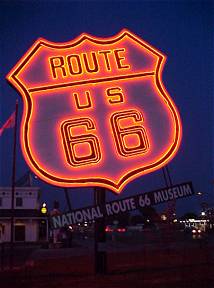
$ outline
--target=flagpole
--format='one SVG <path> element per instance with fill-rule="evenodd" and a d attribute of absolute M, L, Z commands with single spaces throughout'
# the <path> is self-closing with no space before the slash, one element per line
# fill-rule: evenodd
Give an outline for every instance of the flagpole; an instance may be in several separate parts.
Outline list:
<path fill-rule="evenodd" d="M 17 125 L 18 107 L 18 100 L 16 100 L 15 117 L 14 133 L 13 146 L 13 153 L 12 172 L 11 193 L 11 226 L 10 249 L 11 247 L 10 256 L 10 268 L 13 268 L 14 256 L 14 211 L 15 213 L 14 208 L 15 191 L 15 187 L 16 171 L 16 156 L 17 130 Z"/>

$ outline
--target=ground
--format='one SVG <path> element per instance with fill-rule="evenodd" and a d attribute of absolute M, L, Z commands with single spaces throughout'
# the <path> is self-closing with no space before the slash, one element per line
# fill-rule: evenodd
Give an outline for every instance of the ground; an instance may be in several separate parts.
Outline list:
<path fill-rule="evenodd" d="M 140 287 L 177 288 L 214 288 L 214 275 L 213 271 L 214 257 L 214 236 L 212 235 L 205 239 L 192 239 L 188 234 L 181 237 L 164 237 L 161 242 L 155 233 L 148 234 L 142 238 L 140 234 L 131 238 L 127 238 L 126 236 L 118 235 L 116 239 L 109 238 L 106 245 L 107 257 L 107 273 L 104 275 L 94 275 L 93 239 L 88 238 L 74 239 L 72 248 L 53 248 L 43 249 L 39 248 L 29 249 L 29 254 L 25 256 L 23 252 L 23 247 L 16 248 L 16 255 L 23 254 L 24 263 L 15 266 L 13 271 L 9 270 L 6 265 L 3 266 L 4 270 L 0 274 L 1 283 L 0 287 L 7 288 L 23 288 L 27 287 L 34 288 L 52 288 L 56 287 L 65 288 L 69 287 L 80 288 L 136 288 Z"/>

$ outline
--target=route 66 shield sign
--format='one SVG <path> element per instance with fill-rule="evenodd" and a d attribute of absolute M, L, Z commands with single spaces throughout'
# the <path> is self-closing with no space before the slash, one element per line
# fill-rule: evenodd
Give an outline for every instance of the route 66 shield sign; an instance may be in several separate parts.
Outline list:
<path fill-rule="evenodd" d="M 114 37 L 102 39 L 84 34 L 73 41 L 66 43 L 53 43 L 43 39 L 38 39 L 8 75 L 7 79 L 15 86 L 22 95 L 24 106 L 21 128 L 21 146 L 26 161 L 34 173 L 47 182 L 54 185 L 65 187 L 90 186 L 102 186 L 119 193 L 125 185 L 132 179 L 159 169 L 171 160 L 177 151 L 181 140 L 181 123 L 177 108 L 163 86 L 161 79 L 161 74 L 165 59 L 164 55 L 131 32 L 125 30 Z"/>

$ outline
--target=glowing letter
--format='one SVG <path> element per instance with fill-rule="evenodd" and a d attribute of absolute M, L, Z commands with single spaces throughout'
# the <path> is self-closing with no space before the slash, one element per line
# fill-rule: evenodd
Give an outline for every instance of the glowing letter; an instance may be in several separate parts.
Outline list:
<path fill-rule="evenodd" d="M 80 97 L 78 93 L 73 93 L 73 94 L 77 108 L 80 109 L 84 109 L 92 107 L 92 103 L 91 98 L 90 91 L 85 91 L 85 94 L 84 94 L 86 98 L 86 101 L 82 101 L 85 103 L 81 104 L 81 100 L 79 100 L 83 98 L 82 96 Z"/>
<path fill-rule="evenodd" d="M 84 60 L 85 67 L 87 72 L 90 73 L 98 72 L 98 69 L 99 71 L 98 63 L 97 59 L 96 54 L 95 52 L 91 52 L 92 63 L 94 64 L 90 65 L 93 67 L 91 69 L 90 66 L 89 62 L 91 62 L 88 59 L 88 55 L 87 53 L 83 53 L 82 55 Z"/>
<path fill-rule="evenodd" d="M 69 71 L 71 75 L 78 75 L 82 73 L 82 68 L 81 64 L 80 57 L 79 55 L 69 55 L 67 58 L 68 68 L 69 66 Z M 74 62 L 73 60 L 74 58 Z"/>
<path fill-rule="evenodd" d="M 124 56 L 118 55 L 121 53 L 119 52 L 124 52 L 126 51 L 125 48 L 121 48 L 123 49 L 118 49 L 114 50 L 115 57 L 118 68 L 119 69 L 130 69 L 130 65 L 126 65 L 121 62 L 126 59 Z"/>
<path fill-rule="evenodd" d="M 51 70 L 53 78 L 58 78 L 58 76 L 56 72 L 56 70 L 60 70 L 62 75 L 65 77 L 66 76 L 67 76 L 66 70 L 64 66 L 65 65 L 64 60 L 64 58 L 60 56 L 58 57 L 50 57 L 49 60 L 51 68 Z"/>
<path fill-rule="evenodd" d="M 110 104 L 115 104 L 120 103 L 124 101 L 124 97 L 122 91 L 122 89 L 120 87 L 117 87 L 113 88 L 108 88 L 106 91 L 106 93 L 109 98 L 108 100 Z"/>
<path fill-rule="evenodd" d="M 130 118 L 134 119 L 137 124 L 142 122 L 143 121 L 143 117 L 141 113 L 135 110 L 128 110 L 130 111 L 115 112 L 111 117 L 111 122 L 115 139 L 115 141 L 117 148 L 119 154 L 126 157 L 135 155 L 140 153 L 144 153 L 148 151 L 149 147 L 149 144 L 147 135 L 145 129 L 142 125 L 135 125 L 129 126 L 124 128 L 120 126 L 120 122 L 125 119 Z M 135 143 L 137 139 L 137 145 L 132 145 L 127 144 L 133 140 L 134 139 Z M 128 141 L 130 137 L 130 141 L 128 143 Z"/>
<path fill-rule="evenodd" d="M 79 119 L 75 119 L 64 121 L 61 126 L 61 130 L 66 158 L 68 163 L 73 166 L 80 166 L 98 162 L 101 158 L 101 154 L 98 139 L 96 136 L 91 134 L 74 136 L 70 133 L 73 127 L 84 126 L 89 130 L 96 130 L 93 121 L 89 118 L 81 118 Z"/>
<path fill-rule="evenodd" d="M 99 54 L 103 54 L 105 62 L 106 68 L 109 72 L 111 70 L 110 63 L 108 56 L 108 54 L 109 54 L 113 51 L 107 50 L 103 51 L 99 51 Z"/>

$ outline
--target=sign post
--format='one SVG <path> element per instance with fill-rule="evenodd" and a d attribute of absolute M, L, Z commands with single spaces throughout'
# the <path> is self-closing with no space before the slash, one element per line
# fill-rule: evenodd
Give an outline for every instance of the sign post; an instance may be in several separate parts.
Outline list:
<path fill-rule="evenodd" d="M 72 210 L 71 202 L 69 197 L 68 188 L 66 187 L 65 186 L 64 191 L 66 200 L 68 207 L 69 210 Z"/>
<path fill-rule="evenodd" d="M 105 217 L 103 217 L 95 220 L 94 231 L 94 248 L 95 256 L 94 260 L 95 266 L 95 273 L 98 274 L 105 274 L 107 269 L 107 263 L 106 244 L 105 221 Z M 94 191 L 94 202 L 95 206 L 103 207 L 100 209 L 103 210 L 102 208 L 104 207 L 106 203 L 105 204 L 106 193 L 105 188 L 95 188 Z"/>

